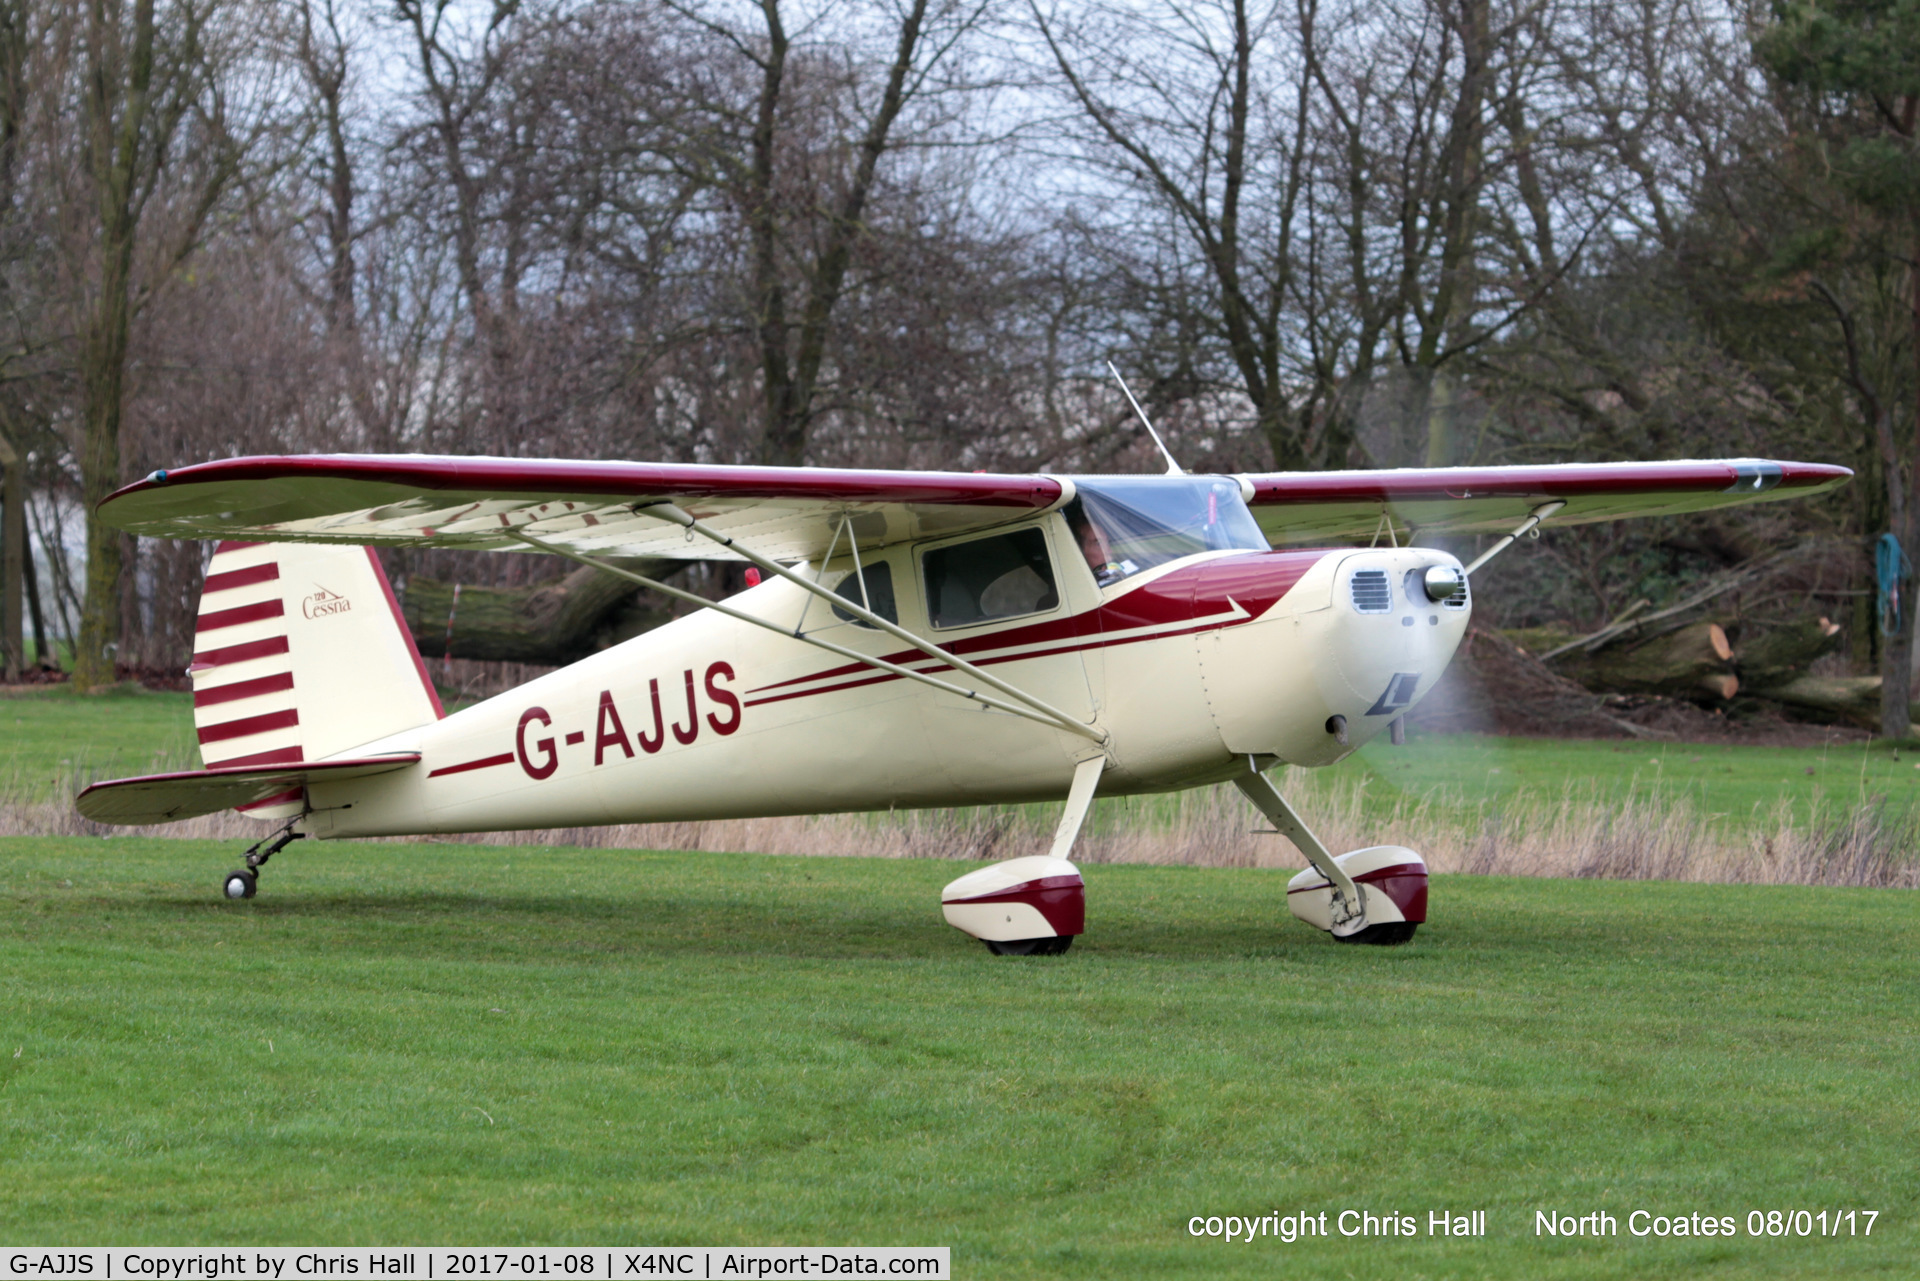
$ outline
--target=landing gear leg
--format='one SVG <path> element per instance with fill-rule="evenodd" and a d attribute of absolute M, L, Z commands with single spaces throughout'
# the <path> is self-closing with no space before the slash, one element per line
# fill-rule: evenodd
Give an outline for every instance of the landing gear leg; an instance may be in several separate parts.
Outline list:
<path fill-rule="evenodd" d="M 1078 763 L 1070 788 L 1069 796 L 1049 854 L 1007 860 L 952 881 L 942 892 L 943 912 L 948 923 L 977 938 L 995 955 L 1048 956 L 1064 954 L 1084 927 L 1084 886 L 1077 868 L 1067 859 L 1089 809 L 1106 761 L 1102 755 Z"/>
<path fill-rule="evenodd" d="M 1235 785 L 1273 824 L 1276 831 L 1292 841 L 1332 886 L 1332 935 L 1342 940 L 1367 929 L 1365 889 L 1355 883 L 1303 821 L 1270 780 L 1258 768 L 1253 757 L 1247 757 L 1247 773 L 1234 779 Z"/>
<path fill-rule="evenodd" d="M 223 884 L 224 897 L 234 900 L 253 898 L 257 892 L 259 873 L 269 859 L 293 841 L 304 838 L 305 834 L 292 831 L 303 815 L 291 820 L 276 833 L 252 846 L 244 857 L 245 867 L 229 872 Z"/>

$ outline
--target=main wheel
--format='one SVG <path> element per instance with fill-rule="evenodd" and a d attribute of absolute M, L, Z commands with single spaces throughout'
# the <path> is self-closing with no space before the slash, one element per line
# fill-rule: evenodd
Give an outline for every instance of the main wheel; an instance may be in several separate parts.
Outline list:
<path fill-rule="evenodd" d="M 996 955 L 1025 956 L 1060 955 L 1068 951 L 1075 936 L 1061 935 L 1034 939 L 1004 941 L 982 940 L 989 951 Z"/>
<path fill-rule="evenodd" d="M 257 875 L 253 870 L 240 869 L 231 872 L 227 875 L 223 887 L 225 897 L 232 900 L 249 899 L 255 896 L 257 889 Z"/>
<path fill-rule="evenodd" d="M 1335 936 L 1338 941 L 1354 944 L 1387 945 L 1399 945 L 1413 939 L 1418 923 L 1402 921 L 1381 923 L 1369 926 L 1353 934 L 1345 936 Z"/>

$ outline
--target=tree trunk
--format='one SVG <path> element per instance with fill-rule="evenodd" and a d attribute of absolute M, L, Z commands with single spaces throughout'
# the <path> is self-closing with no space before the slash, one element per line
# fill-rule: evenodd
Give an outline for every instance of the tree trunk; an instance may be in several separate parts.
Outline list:
<path fill-rule="evenodd" d="M 115 681 L 115 661 L 119 636 L 122 551 L 120 534 L 102 521 L 97 507 L 119 485 L 121 468 L 120 433 L 126 352 L 130 323 L 126 274 L 109 271 L 104 274 L 100 312 L 86 340 L 81 365 L 85 402 L 82 459 L 82 486 L 85 505 L 87 558 L 85 589 L 75 655 L 73 684 L 82 691 L 102 689 Z"/>
<path fill-rule="evenodd" d="M 0 649 L 4 649 L 6 682 L 19 681 L 24 663 L 22 612 L 23 549 L 25 540 L 23 460 L 8 441 L 0 440 L 0 466 L 4 466 L 4 489 L 0 493 Z"/>
<path fill-rule="evenodd" d="M 83 396 L 82 487 L 86 509 L 88 561 L 73 679 L 78 690 L 97 690 L 113 683 L 120 618 L 121 543 L 119 535 L 100 520 L 98 506 L 121 482 L 120 436 L 126 363 L 132 316 L 131 282 L 138 209 L 134 190 L 140 163 L 161 164 L 160 156 L 143 156 L 154 70 L 155 0 L 134 0 L 131 32 L 124 37 L 117 24 L 96 8 L 90 26 L 85 106 L 89 156 L 98 220 L 99 292 L 86 319 L 79 362 Z"/>
<path fill-rule="evenodd" d="M 1911 734 L 1911 669 L 1915 628 L 1915 604 L 1911 577 L 1903 577 L 1899 584 L 1900 606 L 1897 630 L 1882 637 L 1880 686 L 1881 704 L 1878 729 L 1882 737 L 1902 740 Z M 1905 554 L 1911 554 L 1915 547 L 1913 520 L 1915 505 L 1910 499 L 1894 530 Z M 1916 455 L 1916 466 L 1920 470 L 1920 455 Z"/>

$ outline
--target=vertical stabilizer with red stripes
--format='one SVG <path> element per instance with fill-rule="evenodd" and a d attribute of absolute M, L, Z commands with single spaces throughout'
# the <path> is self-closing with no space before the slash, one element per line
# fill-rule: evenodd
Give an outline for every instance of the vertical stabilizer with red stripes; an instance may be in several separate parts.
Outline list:
<path fill-rule="evenodd" d="M 379 563 L 370 548 L 293 544 L 221 543 L 209 566 L 199 609 L 192 675 L 196 725 L 203 765 L 214 766 L 270 765 L 319 760 L 437 720 L 443 712 Z M 285 817 L 301 812 L 302 798 L 297 790 L 245 808 L 252 817 Z"/>

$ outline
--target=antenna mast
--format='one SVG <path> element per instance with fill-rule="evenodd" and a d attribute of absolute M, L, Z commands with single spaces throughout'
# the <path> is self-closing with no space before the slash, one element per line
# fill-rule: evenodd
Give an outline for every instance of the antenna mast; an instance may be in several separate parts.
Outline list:
<path fill-rule="evenodd" d="M 1186 474 L 1173 457 L 1142 408 L 1131 392 L 1123 378 L 1111 360 L 1107 362 L 1110 370 L 1156 445 L 1168 463 L 1166 475 L 1178 476 Z"/>

